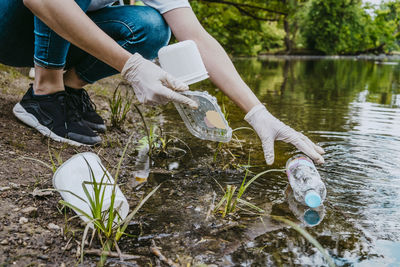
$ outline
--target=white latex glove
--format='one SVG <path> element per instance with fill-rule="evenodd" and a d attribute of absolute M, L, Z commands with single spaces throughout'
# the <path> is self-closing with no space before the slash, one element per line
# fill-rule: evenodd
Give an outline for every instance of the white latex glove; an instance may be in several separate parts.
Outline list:
<path fill-rule="evenodd" d="M 260 138 L 261 140 L 266 162 L 270 165 L 274 162 L 274 141 L 279 140 L 293 144 L 298 149 L 307 155 L 316 162 L 320 164 L 324 163 L 324 158 L 320 155 L 325 153 L 323 149 L 315 144 L 307 137 L 301 133 L 294 130 L 280 121 L 267 111 L 264 105 L 260 104 L 251 109 L 246 115 L 245 119 L 254 129 Z"/>
<path fill-rule="evenodd" d="M 129 59 L 126 63 L 121 73 L 124 79 L 128 81 L 133 88 L 137 98 L 141 103 L 154 104 L 165 104 L 170 101 L 176 102 L 188 105 L 190 108 L 194 109 L 198 108 L 198 104 L 189 98 L 178 93 L 189 89 L 187 85 L 176 79 L 158 66 L 150 61 L 144 58 L 140 54 L 136 53 L 129 58 Z"/>

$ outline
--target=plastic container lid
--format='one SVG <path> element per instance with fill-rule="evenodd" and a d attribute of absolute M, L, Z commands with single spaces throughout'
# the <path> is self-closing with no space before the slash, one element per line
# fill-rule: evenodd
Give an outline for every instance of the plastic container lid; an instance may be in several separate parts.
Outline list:
<path fill-rule="evenodd" d="M 210 95 L 206 92 L 192 91 L 188 91 L 181 93 L 184 95 L 196 101 L 199 105 L 198 109 L 194 110 L 183 104 L 175 103 L 175 106 L 189 131 L 195 136 L 201 139 L 222 142 L 230 142 L 232 135 L 232 130 L 229 126 L 217 102 L 216 98 Z"/>
<path fill-rule="evenodd" d="M 321 204 L 321 198 L 316 192 L 312 190 L 313 191 L 308 192 L 305 196 L 305 201 L 306 205 L 312 208 L 315 208 L 320 206 Z"/>

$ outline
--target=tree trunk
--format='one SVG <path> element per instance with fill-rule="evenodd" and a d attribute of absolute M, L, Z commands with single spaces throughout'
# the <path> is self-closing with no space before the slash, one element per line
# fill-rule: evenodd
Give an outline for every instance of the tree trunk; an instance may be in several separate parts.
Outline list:
<path fill-rule="evenodd" d="M 284 16 L 283 22 L 284 26 L 285 34 L 284 41 L 287 53 L 290 54 L 292 50 L 292 43 L 290 37 L 290 25 L 288 20 L 288 16 Z"/>

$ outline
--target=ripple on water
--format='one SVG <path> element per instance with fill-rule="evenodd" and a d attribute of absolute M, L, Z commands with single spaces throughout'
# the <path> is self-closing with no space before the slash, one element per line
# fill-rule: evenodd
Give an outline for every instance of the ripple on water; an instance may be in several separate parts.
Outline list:
<path fill-rule="evenodd" d="M 346 132 L 314 131 L 325 140 L 321 144 L 326 151 L 326 164 L 320 167 L 321 173 L 328 185 L 329 197 L 330 201 L 344 210 L 351 211 L 350 215 L 377 238 L 388 237 L 393 240 L 400 240 L 400 126 L 400 110 L 369 103 L 352 103 L 348 118 L 349 122 L 354 124 L 353 128 Z"/>

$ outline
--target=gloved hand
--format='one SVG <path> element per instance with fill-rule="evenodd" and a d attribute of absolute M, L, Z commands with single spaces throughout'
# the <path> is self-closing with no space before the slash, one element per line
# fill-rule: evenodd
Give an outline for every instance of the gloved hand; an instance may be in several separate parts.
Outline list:
<path fill-rule="evenodd" d="M 187 85 L 181 82 L 160 68 L 160 67 L 148 60 L 143 58 L 140 54 L 136 53 L 130 57 L 126 63 L 121 73 L 124 79 L 128 81 L 133 88 L 137 98 L 141 103 L 156 104 L 165 104 L 170 101 L 176 102 L 188 105 L 189 107 L 194 109 L 198 108 L 198 104 L 194 101 L 178 93 L 189 89 Z"/>
<path fill-rule="evenodd" d="M 274 141 L 279 140 L 293 144 L 298 149 L 307 155 L 316 162 L 320 164 L 324 163 L 324 158 L 320 155 L 325 153 L 323 149 L 315 144 L 307 137 L 301 133 L 294 130 L 280 121 L 267 111 L 264 105 L 260 104 L 254 107 L 246 114 L 245 119 L 254 129 L 260 138 L 261 140 L 266 162 L 270 165 L 274 162 Z"/>

